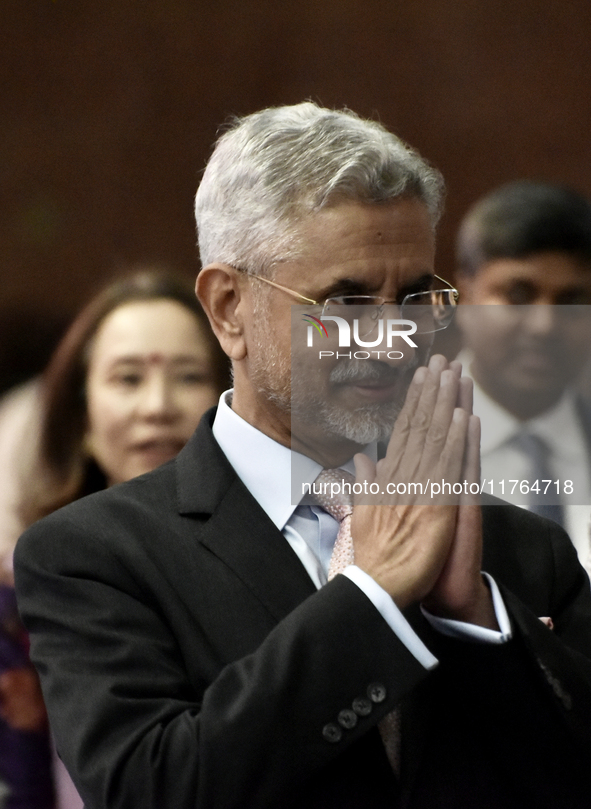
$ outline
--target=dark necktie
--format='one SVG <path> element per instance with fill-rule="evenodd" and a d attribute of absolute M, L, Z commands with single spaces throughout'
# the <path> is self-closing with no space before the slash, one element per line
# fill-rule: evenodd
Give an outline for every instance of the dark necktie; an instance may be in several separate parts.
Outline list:
<path fill-rule="evenodd" d="M 557 496 L 550 483 L 549 487 L 547 481 L 553 481 L 550 463 L 550 448 L 545 440 L 536 435 L 523 431 L 514 437 L 511 443 L 521 451 L 528 459 L 530 465 L 528 479 L 530 487 L 537 483 L 540 492 L 530 490 L 527 496 L 530 510 L 540 515 L 553 520 L 562 526 L 564 522 L 563 508 L 561 504 L 550 501 Z M 543 493 L 548 485 L 546 494 Z"/>

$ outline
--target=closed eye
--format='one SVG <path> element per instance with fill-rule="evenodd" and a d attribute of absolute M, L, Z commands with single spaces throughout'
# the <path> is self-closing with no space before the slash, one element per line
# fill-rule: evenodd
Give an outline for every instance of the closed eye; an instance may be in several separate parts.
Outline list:
<path fill-rule="evenodd" d="M 126 387 L 135 387 L 141 384 L 143 377 L 140 373 L 128 372 L 124 372 L 122 373 L 114 373 L 111 377 L 111 381 L 116 384 Z"/>
<path fill-rule="evenodd" d="M 397 303 L 401 304 L 406 296 L 430 291 L 438 287 L 433 275 L 428 274 L 417 280 L 418 281 L 401 289 L 397 297 Z"/>
<path fill-rule="evenodd" d="M 356 295 L 363 296 L 371 295 L 372 293 L 365 285 L 353 279 L 342 279 L 336 284 L 322 291 L 316 300 L 323 301 L 329 298 L 356 296 Z"/>

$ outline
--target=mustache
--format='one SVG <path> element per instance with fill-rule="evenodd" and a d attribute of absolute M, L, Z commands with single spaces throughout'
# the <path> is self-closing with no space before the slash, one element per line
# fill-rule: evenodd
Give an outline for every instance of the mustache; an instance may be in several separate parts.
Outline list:
<path fill-rule="evenodd" d="M 418 357 L 415 355 L 410 362 L 402 367 L 393 367 L 389 364 L 378 360 L 370 360 L 348 359 L 340 360 L 334 367 L 329 376 L 329 382 L 335 384 L 362 384 L 366 382 L 373 382 L 383 385 L 391 385 L 412 374 L 419 364 Z"/>

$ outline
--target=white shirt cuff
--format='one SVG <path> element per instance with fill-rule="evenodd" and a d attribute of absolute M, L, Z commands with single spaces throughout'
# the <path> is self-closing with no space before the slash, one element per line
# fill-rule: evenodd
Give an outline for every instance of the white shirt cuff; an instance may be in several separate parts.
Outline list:
<path fill-rule="evenodd" d="M 414 631 L 388 593 L 367 573 L 355 565 L 349 565 L 342 573 L 359 587 L 374 605 L 399 639 L 424 668 L 431 669 L 438 665 L 438 660 L 429 650 Z"/>
<path fill-rule="evenodd" d="M 439 617 L 431 614 L 421 606 L 421 610 L 424 616 L 435 629 L 445 635 L 459 639 L 467 640 L 481 643 L 500 644 L 507 642 L 513 636 L 509 617 L 497 584 L 489 574 L 482 572 L 489 583 L 495 614 L 500 630 L 494 630 L 468 623 Z"/>

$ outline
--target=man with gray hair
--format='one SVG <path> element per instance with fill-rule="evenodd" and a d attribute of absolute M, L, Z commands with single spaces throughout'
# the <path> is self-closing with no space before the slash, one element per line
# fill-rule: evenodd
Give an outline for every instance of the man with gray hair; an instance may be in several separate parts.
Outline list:
<path fill-rule="evenodd" d="M 429 354 L 434 332 L 450 323 L 457 292 L 434 273 L 435 227 L 441 209 L 442 178 L 413 150 L 376 123 L 307 103 L 262 111 L 238 121 L 220 138 L 197 192 L 196 213 L 202 264 L 196 291 L 233 366 L 234 390 L 223 395 L 176 460 L 147 475 L 69 506 L 30 528 L 17 545 L 15 568 L 21 611 L 31 636 L 31 655 L 40 671 L 57 745 L 89 809 L 289 809 L 484 808 L 585 806 L 591 719 L 591 605 L 588 583 L 565 534 L 551 522 L 504 505 L 480 505 L 473 496 L 479 465 L 478 420 L 471 413 L 471 388 L 457 364 Z M 460 500 L 418 497 L 442 480 Z M 289 481 L 295 468 L 303 487 L 294 502 Z M 365 490 L 373 497 L 352 504 L 346 494 Z M 316 326 L 324 348 L 311 363 Z M 378 461 L 376 443 L 387 440 L 387 451 Z M 360 351 L 340 342 L 352 333 Z"/>

